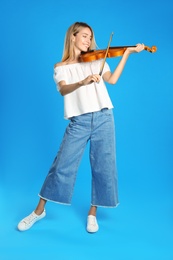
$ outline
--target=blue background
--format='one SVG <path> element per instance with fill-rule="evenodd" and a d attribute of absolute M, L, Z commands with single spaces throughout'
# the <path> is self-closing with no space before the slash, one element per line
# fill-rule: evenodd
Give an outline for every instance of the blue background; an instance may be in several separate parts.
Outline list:
<path fill-rule="evenodd" d="M 0 51 L 0 70 L 1 94 L 0 111 L 1 115 L 0 140 L 1 153 L 0 160 L 0 259 L 5 260 L 37 258 L 44 259 L 50 258 L 64 260 L 82 259 L 155 260 L 173 260 L 173 206 L 172 202 L 173 192 L 172 183 L 173 155 L 173 120 L 172 116 L 173 108 L 172 102 L 173 94 L 173 68 L 172 64 L 173 52 L 172 14 L 173 10 L 169 0 L 161 1 L 117 1 L 113 0 L 101 1 L 61 1 L 50 0 L 10 1 L 1 0 L 0 7 L 0 22 L 1 30 Z M 99 209 L 98 218 L 100 229 L 97 234 L 91 235 L 85 231 L 85 225 L 87 213 L 90 202 L 90 183 L 91 179 L 87 147 L 79 169 L 73 198 L 72 206 L 68 207 L 51 203 L 47 204 L 47 217 L 38 223 L 29 231 L 22 233 L 16 230 L 17 223 L 34 209 L 38 201 L 37 195 L 59 147 L 66 126 L 69 121 L 63 120 L 63 99 L 57 91 L 53 78 L 53 65 L 61 60 L 65 33 L 68 26 L 77 21 L 87 22 L 93 27 L 98 47 L 101 49 L 106 47 L 112 30 L 114 34 L 111 46 L 128 45 L 133 45 L 140 42 L 148 46 L 156 45 L 158 49 L 154 54 L 145 51 L 141 53 L 131 55 L 121 77 L 115 86 L 107 85 L 114 107 L 114 112 L 116 127 L 117 151 L 117 160 L 119 180 L 119 192 L 120 204 L 117 209 Z M 117 66 L 119 58 L 106 59 L 112 70 Z"/>

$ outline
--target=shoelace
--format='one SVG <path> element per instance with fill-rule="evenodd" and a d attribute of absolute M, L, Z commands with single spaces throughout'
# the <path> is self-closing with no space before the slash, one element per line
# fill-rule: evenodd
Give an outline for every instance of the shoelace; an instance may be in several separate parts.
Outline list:
<path fill-rule="evenodd" d="M 34 212 L 30 214 L 24 221 L 24 223 L 29 224 L 34 220 L 37 218 L 37 217 Z"/>
<path fill-rule="evenodd" d="M 89 218 L 89 224 L 95 226 L 96 224 L 96 219 L 94 218 Z"/>

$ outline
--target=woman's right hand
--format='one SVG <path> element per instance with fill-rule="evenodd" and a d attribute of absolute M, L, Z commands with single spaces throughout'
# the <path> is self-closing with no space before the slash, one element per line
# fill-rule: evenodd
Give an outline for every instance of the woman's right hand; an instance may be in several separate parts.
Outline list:
<path fill-rule="evenodd" d="M 86 85 L 90 84 L 94 82 L 99 83 L 100 81 L 101 76 L 98 74 L 92 74 L 94 75 L 89 75 L 88 77 L 83 80 L 82 81 L 82 85 Z"/>

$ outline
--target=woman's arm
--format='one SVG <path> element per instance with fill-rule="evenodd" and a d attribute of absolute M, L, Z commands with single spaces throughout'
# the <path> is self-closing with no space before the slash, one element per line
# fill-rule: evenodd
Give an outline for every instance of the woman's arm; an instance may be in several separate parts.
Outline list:
<path fill-rule="evenodd" d="M 63 96 L 70 93 L 79 88 L 82 86 L 90 84 L 94 82 L 99 82 L 100 80 L 100 76 L 96 74 L 95 74 L 88 76 L 88 77 L 81 81 L 71 84 L 66 84 L 66 82 L 65 81 L 61 81 L 58 83 L 59 87 L 59 90 L 62 96 Z"/>
<path fill-rule="evenodd" d="M 142 44 L 137 44 L 137 46 L 135 47 L 131 47 L 127 48 L 122 57 L 118 65 L 112 74 L 109 70 L 109 72 L 105 72 L 103 76 L 103 80 L 109 83 L 110 84 L 115 84 L 118 80 L 120 76 L 121 75 L 126 63 L 128 58 L 131 53 L 136 53 L 141 51 L 144 50 L 144 45 Z"/>

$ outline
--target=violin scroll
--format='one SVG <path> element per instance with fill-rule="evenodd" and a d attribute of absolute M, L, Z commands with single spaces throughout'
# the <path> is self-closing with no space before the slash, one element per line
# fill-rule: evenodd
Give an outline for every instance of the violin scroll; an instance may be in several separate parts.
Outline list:
<path fill-rule="evenodd" d="M 156 52 L 157 51 L 157 47 L 156 46 L 152 46 L 151 48 L 147 46 L 145 46 L 144 49 L 152 53 Z"/>

